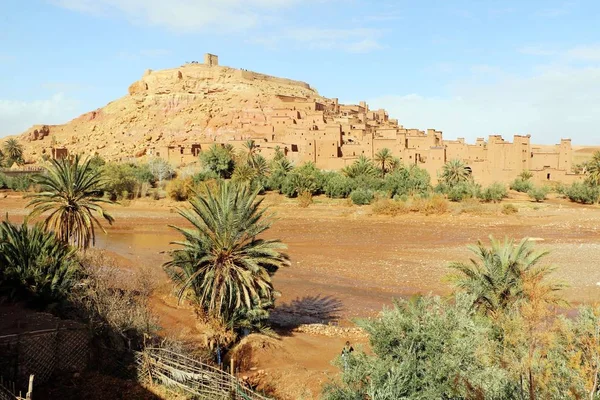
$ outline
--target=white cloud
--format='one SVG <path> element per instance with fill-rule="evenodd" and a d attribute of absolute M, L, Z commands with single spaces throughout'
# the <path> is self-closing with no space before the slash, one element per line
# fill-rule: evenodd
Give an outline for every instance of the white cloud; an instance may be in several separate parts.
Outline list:
<path fill-rule="evenodd" d="M 30 127 L 35 124 L 55 124 L 67 122 L 77 113 L 78 102 L 72 99 L 67 97 L 62 93 L 57 93 L 48 98 L 31 101 L 24 101 L 0 99 L 0 137 L 21 133 Z"/>
<path fill-rule="evenodd" d="M 532 140 L 537 143 L 556 143 L 562 138 L 572 138 L 575 145 L 600 144 L 600 68 L 594 67 L 580 68 L 551 66 L 540 70 L 537 74 L 529 77 L 513 77 L 505 75 L 491 84 L 469 80 L 453 83 L 449 88 L 450 95 L 446 97 L 428 97 L 415 94 L 385 96 L 369 100 L 373 108 L 386 108 L 392 117 L 397 118 L 405 127 L 425 129 L 432 128 L 443 130 L 446 139 L 464 137 L 471 141 L 478 137 L 486 137 L 490 134 L 501 134 L 511 140 L 513 134 L 532 134 Z"/>
<path fill-rule="evenodd" d="M 54 4 L 61 7 L 80 12 L 99 15 L 116 15 L 125 17 L 129 21 L 136 24 L 145 24 L 163 27 L 177 32 L 212 31 L 227 32 L 242 31 L 257 26 L 272 13 L 298 3 L 299 0 L 149 0 L 49 0 Z"/>
<path fill-rule="evenodd" d="M 290 43 L 316 50 L 335 50 L 353 53 L 364 53 L 385 48 L 378 40 L 383 35 L 383 31 L 379 29 L 367 28 L 353 28 L 345 29 L 305 27 L 286 29 L 277 36 L 265 37 L 262 36 L 249 39 L 248 42 L 256 44 L 261 44 L 271 48 L 275 48 L 282 43 L 289 45 Z"/>

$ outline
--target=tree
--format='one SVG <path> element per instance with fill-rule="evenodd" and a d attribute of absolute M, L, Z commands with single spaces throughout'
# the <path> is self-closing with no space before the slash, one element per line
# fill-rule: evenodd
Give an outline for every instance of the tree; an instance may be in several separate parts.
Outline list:
<path fill-rule="evenodd" d="M 256 166 L 256 161 L 255 159 L 258 146 L 256 144 L 254 140 L 246 140 L 248 141 L 244 142 L 243 147 L 247 150 L 246 155 L 246 160 L 249 166 L 253 168 L 257 167 Z"/>
<path fill-rule="evenodd" d="M 384 148 L 377 152 L 375 156 L 375 161 L 380 164 L 380 168 L 382 173 L 382 175 L 384 178 L 387 171 L 388 171 L 394 159 L 394 158 L 391 151 L 388 148 Z"/>
<path fill-rule="evenodd" d="M 243 308 L 249 310 L 260 309 L 273 302 L 276 294 L 273 287 L 271 278 L 279 268 L 290 265 L 288 256 L 280 251 L 287 247 L 279 241 L 256 238 L 270 228 L 271 222 L 265 208 L 261 209 L 262 200 L 257 200 L 258 191 L 251 191 L 248 186 L 221 181 L 216 190 L 204 190 L 202 194 L 189 200 L 191 209 L 179 209 L 179 214 L 193 225 L 193 229 L 171 226 L 183 235 L 184 240 L 173 243 L 183 247 L 171 252 L 172 259 L 163 266 L 176 285 L 179 300 L 190 299 L 209 315 L 228 321 L 232 319 L 236 310 Z"/>
<path fill-rule="evenodd" d="M 44 305 L 63 300 L 68 296 L 72 287 L 77 283 L 79 275 L 79 267 L 74 250 L 66 244 L 58 240 L 53 232 L 45 232 L 40 224 L 29 227 L 26 219 L 21 226 L 11 224 L 6 220 L 0 223 L 0 294 L 6 295 L 11 299 L 30 301 L 38 305 Z"/>
<path fill-rule="evenodd" d="M 527 237 L 515 245 L 514 240 L 506 238 L 501 242 L 490 236 L 491 247 L 487 247 L 480 241 L 474 246 L 469 246 L 469 250 L 476 256 L 470 259 L 470 263 L 452 262 L 449 267 L 456 271 L 456 275 L 452 276 L 453 282 L 458 289 L 468 292 L 474 296 L 474 305 L 485 314 L 493 316 L 510 311 L 514 311 L 515 307 L 530 300 L 533 288 L 538 293 L 544 292 L 543 298 L 546 303 L 553 303 L 557 301 L 553 294 L 564 286 L 547 280 L 548 275 L 553 272 L 553 268 L 539 265 L 541 261 L 548 253 L 547 251 L 535 251 L 531 242 Z"/>
<path fill-rule="evenodd" d="M 168 161 L 158 157 L 156 157 L 151 159 L 148 163 L 148 167 L 150 172 L 156 180 L 160 183 L 165 179 L 170 179 L 174 173 L 172 168 Z"/>
<path fill-rule="evenodd" d="M 214 144 L 206 151 L 199 154 L 200 159 L 205 169 L 215 173 L 222 178 L 229 178 L 234 171 L 235 165 L 233 154 L 233 149 L 231 145 L 221 146 Z"/>
<path fill-rule="evenodd" d="M 593 155 L 591 160 L 587 164 L 587 175 L 586 182 L 592 186 L 600 186 L 600 151 L 596 151 Z"/>
<path fill-rule="evenodd" d="M 450 187 L 450 188 L 459 184 L 468 182 L 471 178 L 471 171 L 461 160 L 457 159 L 453 159 L 444 164 L 442 169 L 442 173 L 440 178 L 443 183 Z"/>
<path fill-rule="evenodd" d="M 97 226 L 105 232 L 97 217 L 100 216 L 110 224 L 114 223 L 114 219 L 100 204 L 113 202 L 98 197 L 102 189 L 101 174 L 90 167 L 90 160 L 81 161 L 80 156 L 76 156 L 72 160 L 65 158 L 58 160 L 51 160 L 51 164 L 45 175 L 40 175 L 35 181 L 41 186 L 41 192 L 29 195 L 32 199 L 26 207 L 34 206 L 30 216 L 39 216 L 46 212 L 51 212 L 44 220 L 45 229 L 54 231 L 59 239 L 82 249 L 87 249 L 90 245 L 95 245 L 95 227 Z"/>
<path fill-rule="evenodd" d="M 360 176 L 365 176 L 374 177 L 378 175 L 377 170 L 372 161 L 363 155 L 361 155 L 354 163 L 342 169 L 343 173 L 350 178 L 356 178 Z"/>
<path fill-rule="evenodd" d="M 23 147 L 16 139 L 12 138 L 11 139 L 7 139 L 3 146 L 4 148 L 5 157 L 7 158 L 7 165 L 16 162 L 18 164 L 23 164 Z"/>
<path fill-rule="evenodd" d="M 377 399 L 385 400 L 408 399 L 489 399 L 512 398 L 506 394 L 510 385 L 506 373 L 492 362 L 491 357 L 495 349 L 495 343 L 490 341 L 491 327 L 488 321 L 482 318 L 474 318 L 471 297 L 460 294 L 455 301 L 443 300 L 438 297 L 422 297 L 412 301 L 400 300 L 394 302 L 394 307 L 383 311 L 377 319 L 358 322 L 368 332 L 372 353 L 353 352 L 345 362 L 341 380 L 325 387 L 324 400 L 348 400 Z"/>

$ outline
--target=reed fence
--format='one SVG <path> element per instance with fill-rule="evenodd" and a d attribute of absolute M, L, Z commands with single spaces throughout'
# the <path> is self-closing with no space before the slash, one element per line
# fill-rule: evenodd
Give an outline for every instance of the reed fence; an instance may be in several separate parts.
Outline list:
<path fill-rule="evenodd" d="M 143 352 L 136 352 L 136 362 L 138 366 L 139 381 L 158 383 L 175 391 L 181 392 L 199 399 L 214 400 L 268 400 L 270 399 L 248 388 L 233 375 L 219 369 L 170 350 L 159 348 L 146 348 Z"/>
<path fill-rule="evenodd" d="M 88 366 L 90 351 L 90 339 L 89 332 L 84 328 L 66 328 L 58 327 L 54 329 L 49 329 L 9 335 L 0 336 L 0 375 L 5 379 L 15 382 L 21 386 L 27 386 L 30 375 L 35 375 L 36 384 L 45 384 L 55 373 L 71 373 L 83 371 Z"/>

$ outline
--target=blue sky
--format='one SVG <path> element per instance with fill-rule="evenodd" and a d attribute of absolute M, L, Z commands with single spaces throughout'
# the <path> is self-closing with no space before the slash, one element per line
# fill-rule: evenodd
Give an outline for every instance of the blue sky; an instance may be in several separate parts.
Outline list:
<path fill-rule="evenodd" d="M 201 61 L 204 52 L 218 53 L 221 64 L 306 81 L 327 97 L 337 97 L 344 102 L 368 101 L 372 108 L 385 108 L 406 127 L 443 130 L 445 138 L 465 137 L 469 140 L 497 133 L 511 139 L 513 134 L 532 134 L 535 143 L 555 143 L 562 137 L 572 137 L 574 144 L 600 144 L 600 0 L 553 1 L 433 0 L 423 2 L 395 0 L 1 0 L 0 11 L 0 136 L 19 133 L 35 123 L 62 123 L 126 94 L 128 85 L 140 78 L 145 69 L 171 68 L 193 60 Z"/>

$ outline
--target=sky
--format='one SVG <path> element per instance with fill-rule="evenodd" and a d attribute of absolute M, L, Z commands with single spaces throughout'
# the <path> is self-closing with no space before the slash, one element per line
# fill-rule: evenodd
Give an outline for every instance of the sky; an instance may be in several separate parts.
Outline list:
<path fill-rule="evenodd" d="M 0 137 L 24 131 L 33 124 L 53 124 L 65 122 L 127 94 L 128 85 L 140 78 L 146 69 L 174 68 L 188 61 L 202 61 L 204 52 L 218 54 L 220 64 L 308 82 L 326 97 L 336 97 L 346 104 L 366 100 L 372 109 L 384 108 L 405 127 L 442 130 L 446 139 L 463 137 L 470 141 L 496 133 L 510 140 L 514 134 L 531 134 L 533 143 L 551 144 L 570 137 L 575 145 L 600 145 L 600 0 L 431 0 L 425 1 L 373 0 L 0 0 Z"/>

